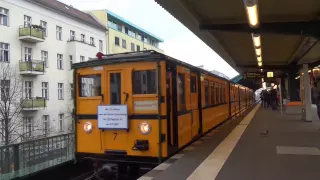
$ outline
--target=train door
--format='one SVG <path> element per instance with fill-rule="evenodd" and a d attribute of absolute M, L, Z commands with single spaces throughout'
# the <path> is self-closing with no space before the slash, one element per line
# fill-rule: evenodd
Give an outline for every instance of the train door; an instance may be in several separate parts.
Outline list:
<path fill-rule="evenodd" d="M 166 97 L 167 117 L 167 121 L 168 143 L 168 153 L 170 154 L 174 152 L 178 149 L 178 135 L 177 114 L 177 94 L 175 90 L 177 85 L 175 80 L 173 79 L 176 79 L 176 67 L 172 65 L 173 66 L 168 65 L 167 67 L 166 80 L 166 92 L 167 96 Z"/>
<path fill-rule="evenodd" d="M 126 90 L 124 80 L 124 71 L 120 70 L 111 70 L 106 72 L 106 82 L 104 99 L 104 103 L 112 105 L 125 104 L 127 103 L 127 97 L 122 94 L 126 94 Z M 104 130 L 106 131 L 101 131 L 101 137 L 102 145 L 105 150 L 112 151 L 122 151 L 126 150 L 127 146 L 126 141 L 127 143 L 127 135 L 126 130 Z"/>

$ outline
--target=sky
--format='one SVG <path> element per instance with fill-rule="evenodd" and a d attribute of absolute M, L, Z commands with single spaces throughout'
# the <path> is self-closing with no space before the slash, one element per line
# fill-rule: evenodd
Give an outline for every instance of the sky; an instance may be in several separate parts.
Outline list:
<path fill-rule="evenodd" d="M 204 65 L 204 68 L 208 70 L 216 70 L 223 73 L 231 78 L 239 74 L 208 46 L 168 12 L 153 0 L 58 0 L 68 5 L 71 5 L 76 8 L 84 11 L 102 9 L 107 9 L 157 36 L 163 39 L 165 41 L 160 44 L 160 48 L 164 50 L 164 53 L 172 57 L 196 66 Z"/>

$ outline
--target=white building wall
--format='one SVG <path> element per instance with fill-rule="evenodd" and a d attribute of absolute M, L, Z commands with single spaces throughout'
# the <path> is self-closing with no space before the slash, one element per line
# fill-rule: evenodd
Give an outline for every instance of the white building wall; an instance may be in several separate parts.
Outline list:
<path fill-rule="evenodd" d="M 33 97 L 42 96 L 41 90 L 41 82 L 49 82 L 49 99 L 47 102 L 47 107 L 43 110 L 39 110 L 32 112 L 23 112 L 23 115 L 28 116 L 28 115 L 33 116 L 35 120 L 41 120 L 43 115 L 50 115 L 50 125 L 56 129 L 57 129 L 59 124 L 58 119 L 58 113 L 66 113 L 67 106 L 72 106 L 72 101 L 70 94 L 70 83 L 72 83 L 72 71 L 70 65 L 69 55 L 73 56 L 73 63 L 80 61 L 80 55 L 85 56 L 85 61 L 90 57 L 95 57 L 96 53 L 99 52 L 99 40 L 103 40 L 103 53 L 106 53 L 106 30 L 99 29 L 53 11 L 41 6 L 36 5 L 23 0 L 0 0 L 0 7 L 5 8 L 9 10 L 9 26 L 0 25 L 0 42 L 6 43 L 10 44 L 10 63 L 18 66 L 20 61 L 24 56 L 24 47 L 28 47 L 32 48 L 32 55 L 34 60 L 41 60 L 41 50 L 48 51 L 48 68 L 46 68 L 44 75 L 31 76 L 21 75 L 24 81 L 29 80 L 33 81 Z M 40 25 L 40 20 L 47 22 L 47 36 L 43 42 L 35 43 L 29 43 L 19 40 L 19 26 L 24 25 L 24 15 L 32 17 L 32 24 Z M 80 39 L 80 34 L 85 34 L 87 43 L 90 41 L 90 37 L 94 37 L 96 47 L 91 46 L 80 42 L 67 42 L 70 37 L 70 30 L 76 31 L 76 39 Z M 58 83 L 64 83 L 64 100 L 58 100 Z M 57 67 L 57 54 L 63 54 L 63 70 L 59 70 Z M 62 41 L 56 39 L 56 26 L 62 27 Z M 71 124 L 70 120 L 64 119 L 64 132 L 66 132 L 69 124 Z"/>

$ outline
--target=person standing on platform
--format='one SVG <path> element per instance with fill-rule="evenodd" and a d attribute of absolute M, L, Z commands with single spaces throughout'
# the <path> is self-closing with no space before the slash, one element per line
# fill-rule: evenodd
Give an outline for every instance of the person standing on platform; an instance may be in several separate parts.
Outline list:
<path fill-rule="evenodd" d="M 314 88 L 313 89 L 313 95 L 314 103 L 316 104 L 317 108 L 317 113 L 320 121 L 320 73 L 319 69 L 317 69 L 313 71 L 313 75 L 315 79 L 315 84 L 316 84 Z M 318 128 L 318 131 L 320 131 L 320 128 Z"/>

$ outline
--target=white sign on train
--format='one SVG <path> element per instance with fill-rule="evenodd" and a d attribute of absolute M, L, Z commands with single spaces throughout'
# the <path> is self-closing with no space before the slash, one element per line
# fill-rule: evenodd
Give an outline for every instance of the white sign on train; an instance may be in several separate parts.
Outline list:
<path fill-rule="evenodd" d="M 128 110 L 127 105 L 99 105 L 98 108 L 98 128 L 101 129 L 122 129 L 127 130 L 128 128 Z"/>

